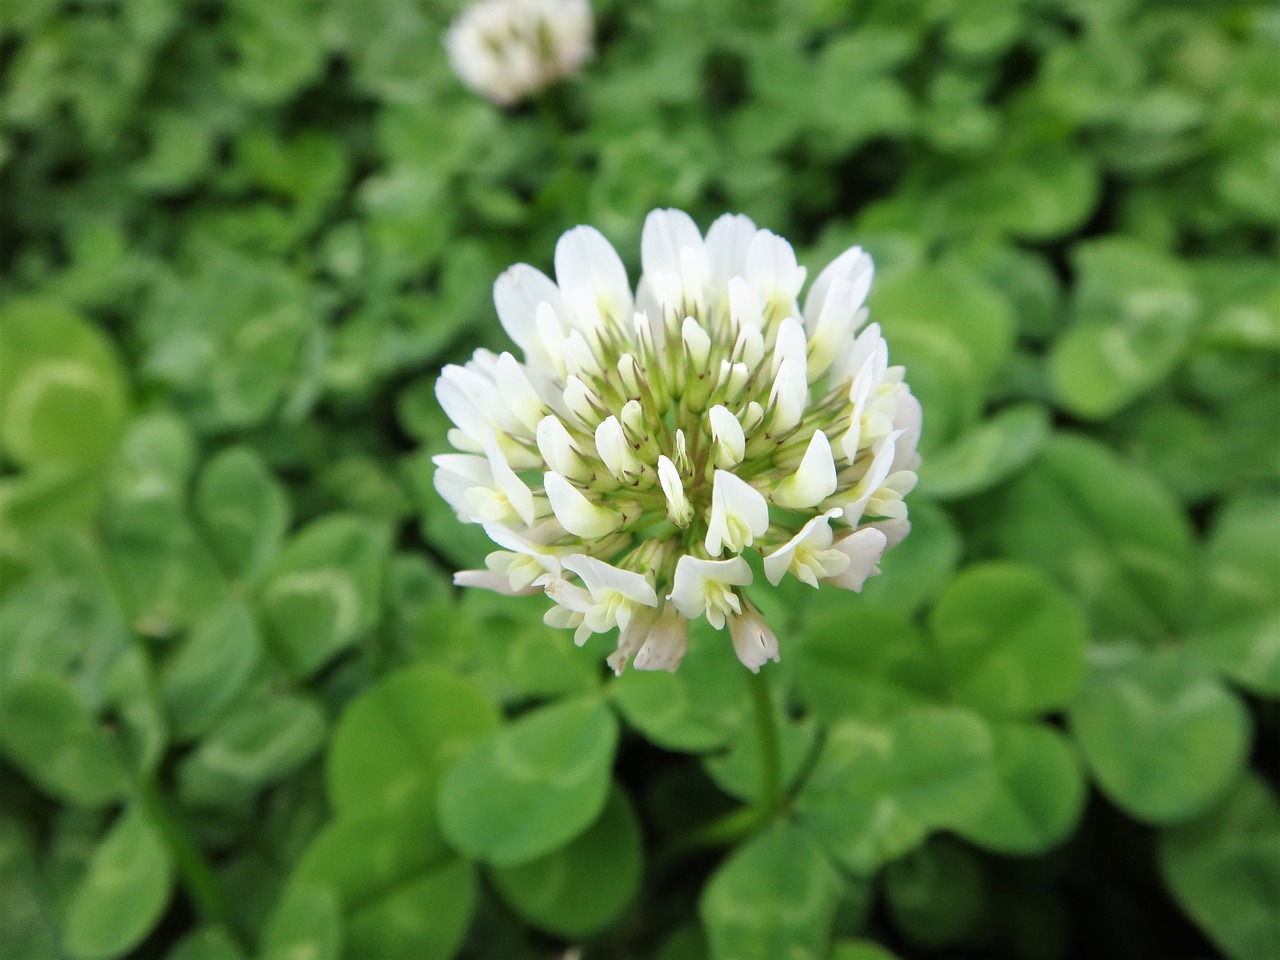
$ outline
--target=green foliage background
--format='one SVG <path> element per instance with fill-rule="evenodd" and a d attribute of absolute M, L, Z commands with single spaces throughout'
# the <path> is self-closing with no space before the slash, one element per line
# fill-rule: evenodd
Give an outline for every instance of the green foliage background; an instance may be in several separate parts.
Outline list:
<path fill-rule="evenodd" d="M 1280 260 L 1280 11 L 1264 3 L 1097 0 L 596 0 L 600 51 L 579 78 L 508 114 L 464 91 L 449 72 L 439 38 L 456 5 L 428 0 L 3 0 L 0 19 L 0 953 L 9 958 L 543 958 L 584 943 L 586 958 L 873 960 L 889 957 L 1280 957 Z M 872 310 L 925 409 L 921 486 L 910 499 L 914 530 L 860 597 L 796 587 L 769 601 L 784 655 L 756 700 L 724 637 L 701 632 L 678 674 L 603 676 L 601 639 L 579 650 L 529 603 L 451 588 L 451 569 L 478 564 L 487 547 L 433 495 L 428 457 L 445 446 L 433 371 L 502 339 L 489 298 L 493 278 L 518 259 L 547 267 L 558 234 L 579 222 L 599 226 L 636 271 L 642 217 L 654 205 L 687 208 L 703 226 L 730 209 L 794 240 L 811 271 L 854 242 L 877 258 Z M 782 795 L 775 806 L 753 714 L 776 719 Z"/>

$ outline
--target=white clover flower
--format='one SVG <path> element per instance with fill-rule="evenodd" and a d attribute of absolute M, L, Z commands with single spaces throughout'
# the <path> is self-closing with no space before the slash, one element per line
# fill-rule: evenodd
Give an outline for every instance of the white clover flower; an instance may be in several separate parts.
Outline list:
<path fill-rule="evenodd" d="M 554 603 L 545 622 L 575 630 L 576 642 L 618 628 L 617 647 L 607 661 L 619 674 L 630 660 L 639 669 L 676 669 L 689 643 L 689 622 L 704 616 L 716 630 L 727 626 L 738 658 L 753 671 L 779 656 L 778 640 L 743 592 L 755 579 L 746 555 L 759 553 L 767 581 L 776 587 L 788 574 L 809 585 L 860 590 L 886 550 L 910 530 L 904 497 L 914 486 L 921 412 L 898 367 L 891 367 L 878 324 L 863 327 L 873 267 L 861 248 L 848 250 L 820 273 L 799 305 L 805 274 L 787 242 L 740 215 L 718 218 L 704 238 L 686 213 L 657 209 L 646 220 L 642 237 L 642 275 L 633 297 L 623 264 L 611 245 L 592 227 L 577 227 L 562 236 L 555 251 L 555 281 L 524 263 L 506 270 L 494 284 L 498 319 L 525 357 L 479 351 L 464 367 L 445 367 L 436 389 L 454 426 L 448 439 L 459 452 L 436 456 L 435 485 L 463 522 L 480 523 L 499 549 L 486 558 L 486 570 L 459 572 L 455 582 L 514 595 L 542 590 Z"/>
<path fill-rule="evenodd" d="M 502 106 L 509 106 L 559 79 L 573 74 L 592 53 L 594 23 L 588 0 L 482 0 L 465 8 L 448 28 L 444 41 L 454 71 L 467 87 Z"/>

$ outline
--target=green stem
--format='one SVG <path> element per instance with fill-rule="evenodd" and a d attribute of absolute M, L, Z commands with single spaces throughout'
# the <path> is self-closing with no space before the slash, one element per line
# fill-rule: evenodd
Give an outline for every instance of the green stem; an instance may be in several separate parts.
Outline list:
<path fill-rule="evenodd" d="M 206 923 L 224 923 L 228 916 L 228 903 L 222 887 L 199 847 L 178 818 L 161 797 L 154 784 L 143 776 L 138 785 L 139 797 L 151 819 L 161 832 L 173 856 L 184 887 L 195 906 L 200 919 Z"/>
<path fill-rule="evenodd" d="M 779 740 L 775 711 L 766 672 L 748 673 L 748 679 L 753 701 L 760 759 L 761 790 L 755 811 L 760 824 L 766 822 L 777 811 L 781 798 L 781 770 Z"/>

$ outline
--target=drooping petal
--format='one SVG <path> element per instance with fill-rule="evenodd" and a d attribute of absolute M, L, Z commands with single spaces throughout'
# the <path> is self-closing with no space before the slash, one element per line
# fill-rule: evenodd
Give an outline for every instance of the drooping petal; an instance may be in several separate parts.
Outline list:
<path fill-rule="evenodd" d="M 824 582 L 856 592 L 860 591 L 867 578 L 879 572 L 877 565 L 887 545 L 887 538 L 882 531 L 869 526 L 858 530 L 835 541 L 834 548 L 850 559 L 845 570 L 838 574 L 825 578 Z"/>
<path fill-rule="evenodd" d="M 657 619 L 648 626 L 644 641 L 635 656 L 633 663 L 637 670 L 663 670 L 674 672 L 679 665 L 688 648 L 689 622 L 668 602 L 662 608 Z M 616 672 L 620 672 L 620 667 L 612 663 Z M 623 649 L 620 638 L 619 652 Z"/>
<path fill-rule="evenodd" d="M 778 662 L 780 658 L 777 639 L 774 633 L 769 628 L 758 611 L 750 607 L 740 615 L 728 617 L 729 628 L 736 655 L 744 666 L 756 673 L 768 661 Z"/>

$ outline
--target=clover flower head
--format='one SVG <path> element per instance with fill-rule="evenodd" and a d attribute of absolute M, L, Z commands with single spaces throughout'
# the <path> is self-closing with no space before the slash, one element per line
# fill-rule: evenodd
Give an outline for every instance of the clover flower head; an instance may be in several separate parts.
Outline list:
<path fill-rule="evenodd" d="M 466 86 L 502 106 L 510 106 L 559 79 L 573 74 L 592 53 L 594 24 L 588 0 L 482 0 L 465 8 L 449 27 L 444 41 L 453 69 Z"/>
<path fill-rule="evenodd" d="M 607 660 L 618 674 L 630 661 L 639 669 L 676 669 L 688 646 L 690 621 L 703 617 L 717 630 L 727 627 L 739 659 L 753 671 L 779 656 L 779 641 L 744 592 L 756 578 L 747 556 L 758 552 L 765 579 L 775 587 L 790 575 L 805 584 L 860 590 L 886 550 L 910 530 L 904 497 L 914 486 L 921 411 L 863 305 L 874 273 L 870 256 L 855 246 L 824 268 L 799 302 L 806 275 L 788 242 L 739 215 L 723 215 L 704 237 L 687 214 L 655 209 L 645 221 L 641 246 L 642 275 L 634 294 L 620 256 L 597 230 L 583 225 L 563 234 L 554 250 L 555 281 L 525 263 L 511 267 L 494 283 L 497 316 L 524 358 L 479 350 L 466 365 L 444 367 L 436 394 L 454 426 L 448 437 L 457 452 L 436 456 L 435 486 L 463 522 L 480 523 L 497 547 L 483 570 L 459 572 L 455 582 L 511 594 L 542 592 L 553 601 L 545 622 L 574 630 L 577 642 L 617 629 L 617 647 Z"/>

